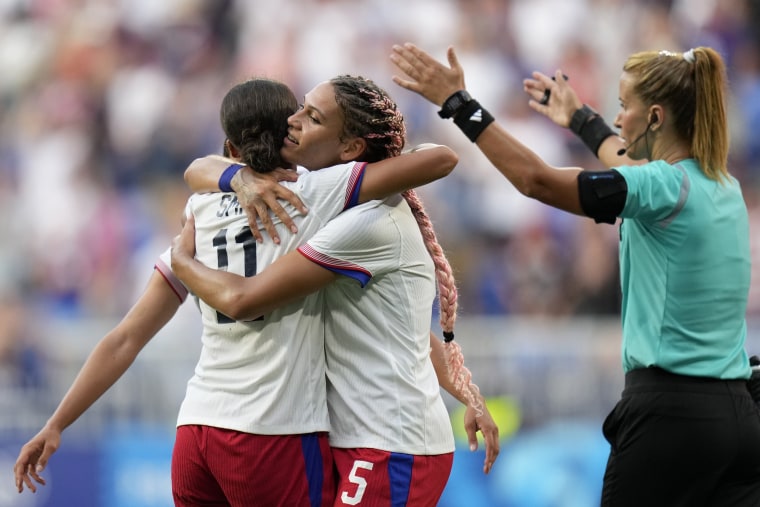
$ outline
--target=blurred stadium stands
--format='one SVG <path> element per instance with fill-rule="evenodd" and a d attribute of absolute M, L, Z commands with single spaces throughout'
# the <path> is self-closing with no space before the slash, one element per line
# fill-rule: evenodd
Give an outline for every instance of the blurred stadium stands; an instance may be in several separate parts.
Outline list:
<path fill-rule="evenodd" d="M 528 109 L 521 81 L 535 69 L 547 73 L 561 67 L 583 98 L 611 121 L 617 109 L 617 81 L 624 58 L 634 50 L 653 49 L 681 50 L 710 44 L 726 57 L 731 85 L 732 173 L 742 181 L 752 220 L 755 266 L 760 266 L 760 85 L 760 2 L 754 0 L 365 0 L 0 0 L 0 289 L 0 473 L 0 506 L 171 506 L 169 470 L 174 419 L 199 350 L 198 315 L 190 302 L 145 350 L 126 376 L 64 435 L 63 444 L 46 473 L 51 483 L 35 495 L 15 493 L 10 469 L 21 444 L 45 422 L 97 340 L 121 318 L 141 291 L 156 259 L 176 233 L 187 193 L 181 172 L 195 157 L 220 152 L 222 141 L 217 109 L 228 88 L 247 77 L 266 75 L 289 83 L 299 97 L 319 82 L 341 73 L 361 74 L 382 84 L 397 100 L 407 120 L 410 145 L 430 141 L 448 144 L 460 152 L 460 164 L 450 176 L 420 190 L 458 278 L 461 311 L 456 333 L 477 383 L 492 401 L 502 429 L 502 453 L 491 476 L 481 475 L 482 454 L 460 449 L 442 506 L 584 507 L 596 505 L 607 450 L 599 428 L 622 388 L 619 352 L 617 229 L 546 208 L 517 194 L 451 123 L 439 120 L 432 105 L 391 83 L 390 45 L 410 40 L 442 59 L 447 45 L 456 46 L 471 91 L 512 133 L 554 165 L 596 167 L 597 163 L 574 137 Z M 751 351 L 759 352 L 760 277 L 754 275 L 748 311 Z M 455 427 L 462 426 L 456 404 L 447 398 Z"/>

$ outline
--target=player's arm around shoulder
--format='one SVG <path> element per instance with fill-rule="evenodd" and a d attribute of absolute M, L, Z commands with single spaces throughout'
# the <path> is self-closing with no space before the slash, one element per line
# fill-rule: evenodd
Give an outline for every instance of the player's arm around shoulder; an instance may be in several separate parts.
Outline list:
<path fill-rule="evenodd" d="M 280 239 L 273 222 L 270 211 L 286 225 L 293 233 L 297 233 L 297 227 L 278 199 L 289 202 L 304 215 L 309 212 L 297 194 L 278 183 L 285 181 L 296 181 L 298 177 L 295 170 L 279 168 L 266 173 L 258 172 L 234 159 L 217 155 L 209 155 L 195 159 L 184 171 L 185 182 L 193 192 L 200 193 L 227 191 L 234 191 L 241 205 L 248 216 L 252 233 L 258 242 L 262 242 L 264 238 L 256 220 L 260 220 L 265 231 L 278 244 Z"/>
<path fill-rule="evenodd" d="M 455 168 L 459 160 L 458 155 L 450 148 L 446 146 L 427 143 L 418 146 L 407 153 L 378 162 L 368 164 L 363 179 L 359 195 L 359 202 L 380 199 L 423 185 L 430 183 L 446 176 Z"/>
<path fill-rule="evenodd" d="M 230 158 L 212 154 L 202 157 L 196 158 L 186 169 L 184 173 L 184 179 L 189 188 L 194 192 L 201 193 L 220 191 L 218 182 L 225 170 L 231 165 L 239 163 L 235 160 Z"/>

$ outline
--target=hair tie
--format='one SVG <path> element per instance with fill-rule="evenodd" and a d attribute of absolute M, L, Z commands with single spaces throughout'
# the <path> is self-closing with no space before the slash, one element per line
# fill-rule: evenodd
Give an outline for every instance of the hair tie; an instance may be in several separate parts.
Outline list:
<path fill-rule="evenodd" d="M 694 49 L 692 48 L 687 51 L 683 53 L 683 59 L 690 63 L 695 63 L 695 56 Z"/>

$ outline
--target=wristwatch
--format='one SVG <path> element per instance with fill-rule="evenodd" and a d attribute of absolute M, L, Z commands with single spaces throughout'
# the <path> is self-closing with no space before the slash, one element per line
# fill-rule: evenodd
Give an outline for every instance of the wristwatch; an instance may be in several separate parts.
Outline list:
<path fill-rule="evenodd" d="M 447 119 L 453 117 L 461 107 L 472 100 L 472 98 L 466 90 L 459 90 L 447 98 L 438 114 L 442 118 Z"/>

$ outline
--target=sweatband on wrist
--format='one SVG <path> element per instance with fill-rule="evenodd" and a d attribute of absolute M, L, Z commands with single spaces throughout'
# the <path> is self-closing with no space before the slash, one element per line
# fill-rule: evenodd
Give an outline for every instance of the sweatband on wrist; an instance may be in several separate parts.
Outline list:
<path fill-rule="evenodd" d="M 606 123 L 600 115 L 590 107 L 584 104 L 582 108 L 576 110 L 572 117 L 569 125 L 569 129 L 580 138 L 587 147 L 598 157 L 598 150 L 604 140 L 608 137 L 616 134 Z"/>
<path fill-rule="evenodd" d="M 225 192 L 233 192 L 231 185 L 231 181 L 237 172 L 241 170 L 246 165 L 233 163 L 226 168 L 222 174 L 219 179 L 218 184 L 220 191 Z"/>
<path fill-rule="evenodd" d="M 494 117 L 474 99 L 466 103 L 454 116 L 454 122 L 473 143 L 477 140 L 478 136 L 494 121 Z"/>

